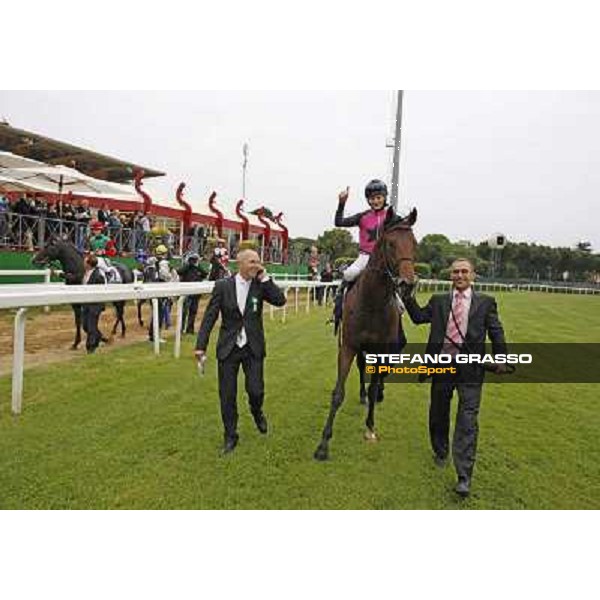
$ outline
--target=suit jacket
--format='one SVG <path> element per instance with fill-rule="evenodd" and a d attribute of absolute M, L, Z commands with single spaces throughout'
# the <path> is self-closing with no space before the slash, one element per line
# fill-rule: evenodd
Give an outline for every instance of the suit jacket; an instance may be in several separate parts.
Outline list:
<path fill-rule="evenodd" d="M 492 343 L 492 354 L 507 353 L 503 327 L 499 319 L 496 302 L 493 297 L 478 293 L 473 290 L 469 312 L 468 325 L 464 343 L 459 344 L 462 351 L 472 353 L 484 354 L 487 335 Z M 414 324 L 431 323 L 430 332 L 426 352 L 430 354 L 440 353 L 445 342 L 447 341 L 445 337 L 449 318 L 451 318 L 452 293 L 433 295 L 426 306 L 420 307 L 413 297 L 404 300 L 407 311 Z M 467 369 L 469 379 L 483 379 L 483 368 L 476 367 Z"/>
<path fill-rule="evenodd" d="M 264 335 L 262 314 L 264 301 L 275 306 L 283 306 L 286 302 L 285 296 L 279 287 L 270 279 L 262 284 L 256 279 L 252 280 L 249 290 L 244 315 L 240 312 L 237 301 L 235 276 L 216 281 L 211 298 L 207 307 L 198 333 L 196 345 L 196 350 L 206 350 L 208 345 L 211 332 L 218 317 L 221 313 L 222 321 L 217 344 L 217 358 L 224 361 L 234 348 L 239 332 L 243 326 L 246 332 L 247 342 L 255 357 L 262 358 L 266 356 L 266 349 Z"/>

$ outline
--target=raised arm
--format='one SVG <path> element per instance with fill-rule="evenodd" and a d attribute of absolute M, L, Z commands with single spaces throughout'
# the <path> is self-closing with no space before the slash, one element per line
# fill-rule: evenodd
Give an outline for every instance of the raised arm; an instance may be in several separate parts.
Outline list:
<path fill-rule="evenodd" d="M 338 206 L 335 214 L 334 225 L 337 227 L 350 227 L 359 226 L 360 220 L 364 213 L 358 213 L 349 217 L 344 217 L 344 208 L 349 195 L 349 189 L 347 186 L 346 190 L 341 192 L 338 197 Z"/>
<path fill-rule="evenodd" d="M 270 277 L 268 280 L 261 283 L 261 288 L 264 300 L 270 304 L 279 307 L 286 305 L 286 299 L 285 295 L 281 289 L 277 286 Z"/>

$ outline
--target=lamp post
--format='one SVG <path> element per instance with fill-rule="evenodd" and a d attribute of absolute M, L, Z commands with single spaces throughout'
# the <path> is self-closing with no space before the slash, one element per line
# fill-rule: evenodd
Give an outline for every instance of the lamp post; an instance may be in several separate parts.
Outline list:
<path fill-rule="evenodd" d="M 248 143 L 244 143 L 243 148 L 243 185 L 242 198 L 246 200 L 246 174 L 249 152 L 249 147 Z"/>
<path fill-rule="evenodd" d="M 399 184 L 400 162 L 401 137 L 402 115 L 403 93 L 404 91 L 400 90 L 397 93 L 397 106 L 396 115 L 395 134 L 392 142 L 387 144 L 387 147 L 393 147 L 393 164 L 391 182 L 391 196 L 390 205 L 397 211 L 399 196 Z"/>

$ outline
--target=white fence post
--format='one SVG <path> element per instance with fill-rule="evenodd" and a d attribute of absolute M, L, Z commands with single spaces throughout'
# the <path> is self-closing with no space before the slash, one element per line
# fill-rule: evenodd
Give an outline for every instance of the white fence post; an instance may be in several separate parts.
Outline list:
<path fill-rule="evenodd" d="M 51 282 L 51 278 L 52 270 L 50 269 L 46 269 L 45 272 L 44 277 L 44 281 L 47 285 Z M 45 314 L 50 312 L 50 307 L 45 305 L 44 310 Z"/>
<path fill-rule="evenodd" d="M 308 314 L 310 311 L 310 306 L 311 288 L 309 287 L 307 287 L 307 302 L 305 312 Z"/>
<path fill-rule="evenodd" d="M 22 409 L 23 385 L 24 355 L 26 308 L 19 308 L 16 314 L 14 322 L 14 339 L 13 362 L 12 395 L 12 412 L 16 415 L 20 414 Z"/>
<path fill-rule="evenodd" d="M 153 330 L 153 338 L 154 354 L 158 356 L 160 353 L 160 338 L 159 317 L 159 313 L 158 298 L 152 298 Z"/>
<path fill-rule="evenodd" d="M 177 301 L 177 309 L 176 326 L 175 337 L 174 358 L 180 358 L 181 350 L 182 327 L 183 321 L 183 307 L 186 297 L 187 296 L 180 296 Z"/>

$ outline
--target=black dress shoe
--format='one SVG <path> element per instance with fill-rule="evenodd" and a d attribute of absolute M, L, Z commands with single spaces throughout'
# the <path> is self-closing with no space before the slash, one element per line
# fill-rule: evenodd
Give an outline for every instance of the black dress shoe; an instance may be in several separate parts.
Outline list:
<path fill-rule="evenodd" d="M 262 412 L 258 415 L 253 417 L 257 428 L 260 433 L 264 435 L 267 434 L 268 430 L 268 424 L 264 414 Z"/>
<path fill-rule="evenodd" d="M 470 480 L 466 478 L 459 478 L 455 488 L 456 493 L 462 498 L 467 498 L 470 493 Z"/>
<path fill-rule="evenodd" d="M 448 464 L 448 456 L 443 457 L 439 455 L 435 454 L 434 454 L 433 458 L 435 465 L 439 468 L 445 468 Z"/>
<path fill-rule="evenodd" d="M 221 453 L 223 456 L 233 452 L 233 451 L 237 445 L 239 437 L 236 433 L 235 437 L 227 438 L 225 440 L 223 448 Z"/>

